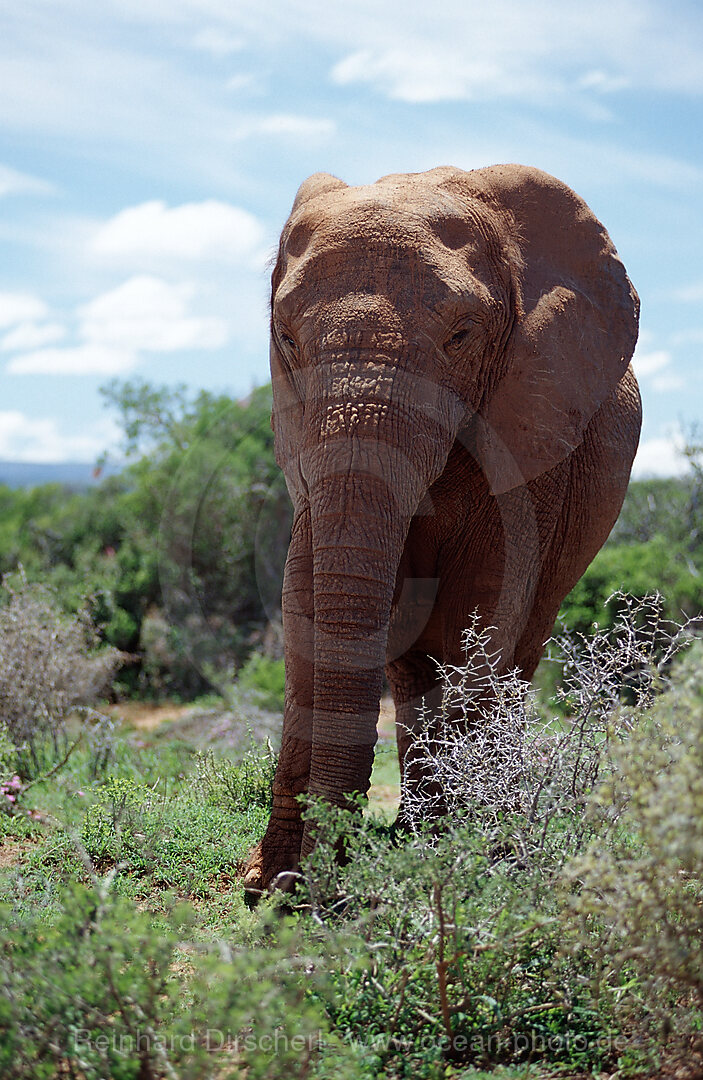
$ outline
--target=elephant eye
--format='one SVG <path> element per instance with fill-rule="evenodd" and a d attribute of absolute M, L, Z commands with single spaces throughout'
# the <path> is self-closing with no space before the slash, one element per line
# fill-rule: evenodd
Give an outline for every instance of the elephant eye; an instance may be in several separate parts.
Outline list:
<path fill-rule="evenodd" d="M 470 327 L 465 326 L 454 332 L 448 339 L 445 344 L 445 350 L 449 356 L 455 355 L 461 351 L 468 341 L 470 334 Z"/>
<path fill-rule="evenodd" d="M 297 347 L 294 339 L 288 334 L 279 329 L 277 336 L 280 346 L 286 355 L 290 358 L 295 358 L 297 354 Z"/>

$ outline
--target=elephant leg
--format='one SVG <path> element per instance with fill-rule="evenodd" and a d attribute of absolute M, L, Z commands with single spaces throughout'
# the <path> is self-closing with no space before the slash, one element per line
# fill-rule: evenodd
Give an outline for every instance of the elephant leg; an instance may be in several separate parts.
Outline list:
<path fill-rule="evenodd" d="M 308 788 L 311 756 L 314 667 L 312 557 L 309 510 L 301 513 L 294 523 L 284 577 L 282 606 L 285 635 L 285 658 L 286 682 L 282 742 L 273 784 L 273 807 L 265 835 L 248 859 L 244 875 L 245 889 L 254 891 L 266 888 L 277 875 L 298 869 L 304 822 L 297 797 Z"/>

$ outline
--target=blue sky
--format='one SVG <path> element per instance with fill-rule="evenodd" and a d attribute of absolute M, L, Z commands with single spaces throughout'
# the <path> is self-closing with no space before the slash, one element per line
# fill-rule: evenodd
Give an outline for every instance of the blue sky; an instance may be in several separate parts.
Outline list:
<path fill-rule="evenodd" d="M 549 170 L 578 190 L 608 227 L 642 299 L 641 337 L 635 360 L 643 393 L 645 417 L 638 474 L 679 471 L 681 433 L 703 418 L 703 212 L 703 8 L 694 3 L 613 0 L 567 4 L 560 0 L 425 1 L 325 0 L 24 0 L 3 4 L 0 19 L 0 458 L 19 460 L 90 460 L 116 440 L 114 421 L 102 406 L 98 388 L 113 376 L 204 387 L 240 395 L 267 379 L 267 261 L 301 179 L 319 169 L 352 183 L 371 182 L 385 173 L 422 170 L 446 163 L 467 169 L 512 160 Z"/>

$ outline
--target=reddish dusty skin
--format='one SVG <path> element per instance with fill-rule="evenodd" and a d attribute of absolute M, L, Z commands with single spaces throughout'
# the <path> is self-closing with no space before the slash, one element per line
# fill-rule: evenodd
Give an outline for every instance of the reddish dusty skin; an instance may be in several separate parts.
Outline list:
<path fill-rule="evenodd" d="M 342 805 L 348 792 L 368 790 L 384 667 L 397 708 L 399 758 L 411 782 L 419 779 L 409 753 L 420 699 L 437 700 L 436 661 L 461 662 L 460 635 L 475 608 L 490 631 L 504 670 L 517 666 L 531 678 L 562 601 L 604 542 L 620 510 L 639 436 L 641 417 L 638 389 L 629 364 L 637 336 L 638 300 L 607 233 L 578 195 L 549 175 L 523 166 L 506 165 L 467 172 L 447 167 L 420 174 L 394 175 L 355 189 L 324 173 L 303 183 L 283 232 L 272 284 L 271 360 L 276 454 L 294 501 L 295 517 L 283 591 L 286 669 L 286 697 L 282 747 L 274 788 L 274 808 L 266 835 L 247 863 L 246 886 L 264 889 L 281 872 L 295 869 L 314 841 L 302 821 L 295 795 L 305 791 Z"/>

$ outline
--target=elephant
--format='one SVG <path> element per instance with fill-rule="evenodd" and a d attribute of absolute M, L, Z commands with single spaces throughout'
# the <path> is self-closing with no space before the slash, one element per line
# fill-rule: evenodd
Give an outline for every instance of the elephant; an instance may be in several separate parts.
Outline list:
<path fill-rule="evenodd" d="M 553 628 L 561 603 L 605 542 L 623 503 L 642 423 L 639 391 L 630 363 L 637 337 L 639 300 L 608 233 L 583 200 L 564 183 L 536 168 L 507 164 L 466 171 L 447 166 L 420 173 L 388 175 L 369 185 L 351 186 L 326 172 L 310 176 L 299 188 L 283 231 L 272 277 L 270 350 L 275 453 L 293 502 L 293 521 L 282 595 L 286 681 L 282 740 L 268 828 L 244 870 L 245 889 L 285 886 L 315 843 L 315 826 L 301 817 L 301 792 L 343 807 L 368 791 L 385 673 L 395 705 L 398 751 L 405 799 L 423 778 L 411 749 L 423 716 L 438 704 L 440 665 L 462 664 L 462 632 L 473 612 L 489 633 L 500 673 L 517 669 L 530 680 Z"/>

